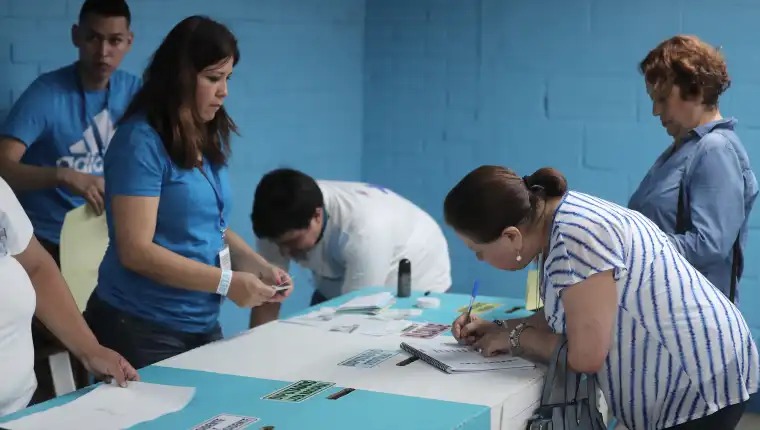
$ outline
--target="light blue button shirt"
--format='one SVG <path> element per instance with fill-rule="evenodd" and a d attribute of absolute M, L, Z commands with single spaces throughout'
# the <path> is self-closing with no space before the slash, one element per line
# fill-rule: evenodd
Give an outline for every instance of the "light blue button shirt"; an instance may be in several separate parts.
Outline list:
<path fill-rule="evenodd" d="M 749 158 L 739 138 L 734 131 L 736 119 L 728 118 L 707 123 L 692 130 L 680 149 L 671 155 L 672 147 L 668 148 L 656 161 L 630 199 L 628 207 L 638 211 L 654 222 L 665 232 L 682 255 L 724 293 L 729 295 L 733 245 L 738 235 L 742 249 L 746 242 L 748 217 L 758 193 L 758 182 L 750 166 Z M 679 187 L 684 180 L 686 216 L 689 221 L 687 233 L 675 234 Z"/>

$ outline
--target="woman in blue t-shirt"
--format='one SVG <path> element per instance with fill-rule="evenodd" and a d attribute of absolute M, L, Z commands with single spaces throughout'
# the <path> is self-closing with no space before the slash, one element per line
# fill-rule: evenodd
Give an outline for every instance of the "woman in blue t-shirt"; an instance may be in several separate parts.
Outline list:
<path fill-rule="evenodd" d="M 227 166 L 230 134 L 237 129 L 222 105 L 228 93 L 227 81 L 240 56 L 236 39 L 226 27 L 205 17 L 192 16 L 177 24 L 156 51 L 144 75 L 144 84 L 133 100 L 111 142 L 105 158 L 106 210 L 110 243 L 100 267 L 98 284 L 88 303 L 85 316 L 99 340 L 122 354 L 139 368 L 222 338 L 218 319 L 221 303 L 225 295 L 240 307 L 254 307 L 266 302 L 283 300 L 288 293 L 277 293 L 273 285 L 291 284 L 288 275 L 259 256 L 238 236 L 229 229 L 231 198 Z"/>

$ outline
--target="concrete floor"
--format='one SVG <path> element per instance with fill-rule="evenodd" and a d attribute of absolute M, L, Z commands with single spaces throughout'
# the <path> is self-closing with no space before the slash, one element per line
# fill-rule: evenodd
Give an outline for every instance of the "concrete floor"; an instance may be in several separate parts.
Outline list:
<path fill-rule="evenodd" d="M 743 417 L 736 430 L 760 430 L 760 414 L 752 413 L 745 413 Z"/>

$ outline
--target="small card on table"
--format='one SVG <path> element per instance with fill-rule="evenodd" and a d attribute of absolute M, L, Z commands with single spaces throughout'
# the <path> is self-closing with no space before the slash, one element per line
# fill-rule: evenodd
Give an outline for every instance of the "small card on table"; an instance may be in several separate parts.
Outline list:
<path fill-rule="evenodd" d="M 317 394 L 334 385 L 334 383 L 325 382 L 310 380 L 300 380 L 267 395 L 261 399 L 288 402 L 293 402 L 298 403 L 312 397 Z"/>

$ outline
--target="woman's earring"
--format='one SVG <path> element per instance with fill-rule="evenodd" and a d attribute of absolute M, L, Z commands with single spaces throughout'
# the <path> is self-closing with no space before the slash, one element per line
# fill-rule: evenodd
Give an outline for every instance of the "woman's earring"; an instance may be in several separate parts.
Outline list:
<path fill-rule="evenodd" d="M 516 258 L 516 261 L 520 262 L 522 259 L 521 255 L 518 254 Z"/>

